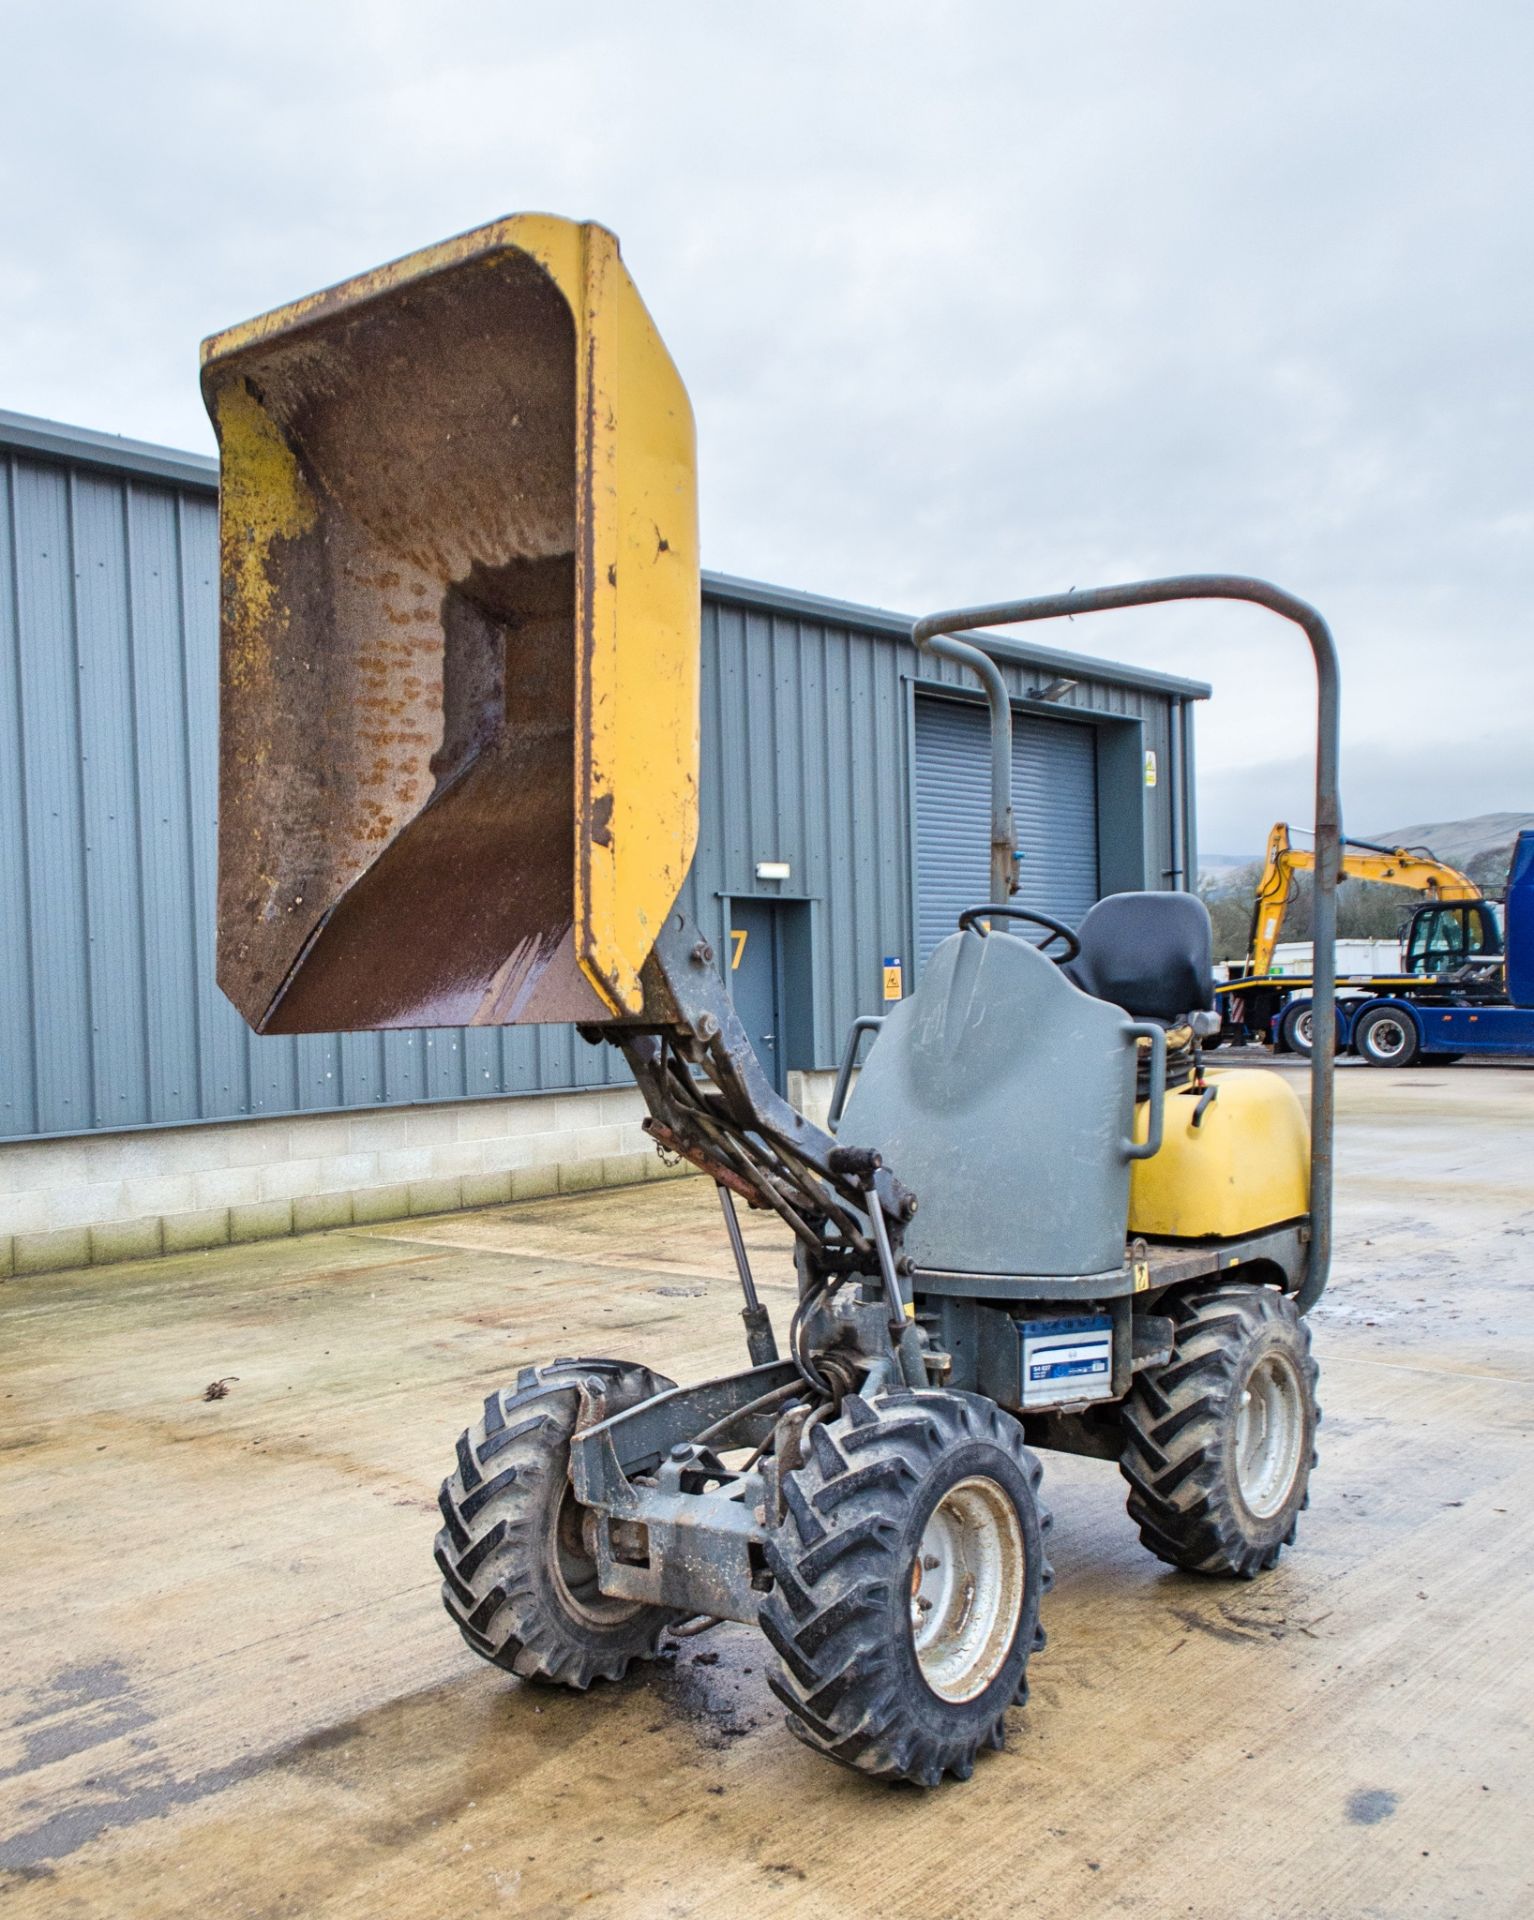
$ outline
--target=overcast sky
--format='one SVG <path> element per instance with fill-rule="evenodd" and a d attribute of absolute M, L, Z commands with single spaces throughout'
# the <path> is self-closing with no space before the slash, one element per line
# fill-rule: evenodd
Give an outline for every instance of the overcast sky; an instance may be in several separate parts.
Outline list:
<path fill-rule="evenodd" d="M 1258 572 L 1310 597 L 1332 620 L 1344 658 L 1346 821 L 1356 831 L 1534 804 L 1534 639 L 1528 605 L 1534 537 L 1534 9 L 1524 0 L 1184 4 L 1174 0 L 776 5 L 277 0 L 238 10 L 198 0 L 9 0 L 0 145 L 0 406 L 202 451 L 214 444 L 197 394 L 196 346 L 204 333 L 502 212 L 548 209 L 609 224 L 689 384 L 699 420 L 705 565 L 905 611 L 1196 568 Z M 1294 630 L 1256 611 L 1203 608 L 1075 622 L 1048 640 L 1209 680 L 1216 696 L 1199 718 L 1201 844 L 1210 852 L 1254 851 L 1274 817 L 1309 823 L 1310 668 Z"/>

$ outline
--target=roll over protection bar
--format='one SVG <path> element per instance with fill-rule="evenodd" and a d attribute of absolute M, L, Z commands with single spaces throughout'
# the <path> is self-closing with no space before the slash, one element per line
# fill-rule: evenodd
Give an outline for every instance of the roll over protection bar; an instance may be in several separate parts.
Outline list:
<path fill-rule="evenodd" d="M 1325 1290 L 1331 1261 L 1334 1136 L 1336 891 L 1341 859 L 1342 831 L 1339 786 L 1340 734 L 1340 669 L 1334 640 L 1325 618 L 1307 602 L 1266 581 L 1236 574 L 1192 574 L 936 612 L 913 623 L 912 638 L 917 648 L 958 660 L 977 673 L 986 689 L 993 718 L 993 890 L 1000 901 L 1011 888 L 1002 884 L 998 846 L 1010 833 L 1010 705 L 995 662 L 979 647 L 952 637 L 977 630 L 1147 605 L 1196 600 L 1242 601 L 1264 607 L 1299 626 L 1310 644 L 1317 680 L 1313 1029 L 1311 1091 L 1310 1237 L 1306 1275 L 1296 1297 L 1301 1312 L 1309 1311 Z"/>

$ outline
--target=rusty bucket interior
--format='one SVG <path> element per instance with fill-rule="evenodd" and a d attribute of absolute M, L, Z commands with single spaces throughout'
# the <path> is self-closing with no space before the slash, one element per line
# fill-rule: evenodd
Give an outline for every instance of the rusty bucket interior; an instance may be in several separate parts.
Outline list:
<path fill-rule="evenodd" d="M 603 1019 L 639 1010 L 639 969 L 689 866 L 696 834 L 698 585 L 692 422 L 685 391 L 606 231 L 540 216 L 500 222 L 216 337 L 205 345 L 203 385 L 221 449 L 221 736 L 219 980 L 252 1027 L 272 1032 Z"/>

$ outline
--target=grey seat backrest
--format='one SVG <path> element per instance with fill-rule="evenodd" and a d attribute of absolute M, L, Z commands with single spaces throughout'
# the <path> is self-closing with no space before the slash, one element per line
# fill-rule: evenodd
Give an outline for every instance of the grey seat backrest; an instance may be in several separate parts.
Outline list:
<path fill-rule="evenodd" d="M 1118 1006 L 1135 1018 L 1173 1021 L 1213 1005 L 1212 929 L 1208 910 L 1196 896 L 1179 892 L 1128 892 L 1105 897 L 1091 908 L 1077 929 L 1082 952 L 1062 970 L 1084 991 Z"/>
<path fill-rule="evenodd" d="M 1121 1267 L 1127 1226 L 1129 1165 L 1124 1149 L 1133 1115 L 1135 1051 L 1127 1017 L 1116 1007 L 1080 991 L 1029 942 L 999 929 L 986 936 L 972 930 L 950 936 L 933 954 L 913 995 L 893 1008 L 873 1045 L 839 1125 L 840 1144 L 874 1147 L 919 1201 L 904 1246 L 919 1268 L 992 1275 L 1104 1273 Z"/>

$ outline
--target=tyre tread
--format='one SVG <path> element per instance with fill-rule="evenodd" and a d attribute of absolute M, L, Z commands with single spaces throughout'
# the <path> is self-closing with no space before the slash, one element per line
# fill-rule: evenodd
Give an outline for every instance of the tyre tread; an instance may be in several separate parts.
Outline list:
<path fill-rule="evenodd" d="M 1004 1742 L 1006 1707 L 1027 1695 L 1021 1673 L 1038 1643 L 1036 1595 L 1026 1604 L 1015 1644 L 1023 1653 L 1002 1704 L 981 1723 L 966 1720 L 964 1732 L 945 1730 L 910 1699 L 887 1642 L 892 1593 L 905 1576 L 893 1558 L 903 1533 L 902 1506 L 917 1483 L 952 1447 L 976 1440 L 1004 1448 L 1032 1490 L 1040 1473 L 1016 1423 L 985 1399 L 958 1393 L 905 1389 L 869 1401 L 849 1395 L 835 1420 L 816 1424 L 804 1464 L 784 1478 L 786 1516 L 766 1555 L 774 1581 L 758 1620 L 781 1665 L 767 1677 L 793 1735 L 823 1754 L 866 1773 L 935 1785 L 945 1773 L 968 1779 L 978 1747 L 997 1748 Z M 1046 1563 L 1038 1569 L 1038 1592 L 1048 1587 Z M 1049 1519 L 1039 1508 L 1040 1541 Z"/>
<path fill-rule="evenodd" d="M 1271 1287 L 1238 1280 L 1222 1280 L 1178 1295 L 1158 1307 L 1176 1326 L 1173 1354 L 1167 1364 L 1138 1374 L 1120 1415 L 1124 1443 L 1119 1466 L 1128 1488 L 1126 1506 L 1145 1546 L 1162 1561 L 1189 1571 L 1249 1579 L 1275 1565 L 1283 1545 L 1294 1541 L 1295 1524 L 1276 1542 L 1253 1538 L 1227 1492 L 1222 1437 L 1245 1345 L 1274 1324 L 1285 1328 L 1313 1407 L 1318 1368 L 1311 1352 L 1309 1326 L 1290 1300 Z M 1313 1446 L 1295 1484 L 1299 1507 L 1308 1502 L 1308 1475 L 1317 1458 Z"/>
<path fill-rule="evenodd" d="M 455 1472 L 442 1483 L 437 1500 L 442 1521 L 433 1552 L 442 1577 L 442 1601 L 470 1649 L 487 1661 L 522 1677 L 586 1689 L 596 1678 L 619 1679 L 634 1659 L 653 1655 L 671 1616 L 658 1607 L 639 1608 L 631 1618 L 577 1635 L 551 1613 L 529 1571 L 537 1556 L 546 1551 L 543 1528 L 550 1474 L 561 1472 L 573 1419 L 572 1401 L 592 1378 L 630 1393 L 641 1379 L 654 1392 L 672 1384 L 627 1363 L 603 1359 L 566 1359 L 519 1370 L 514 1391 L 488 1394 L 479 1422 L 460 1436 L 455 1449 Z"/>

